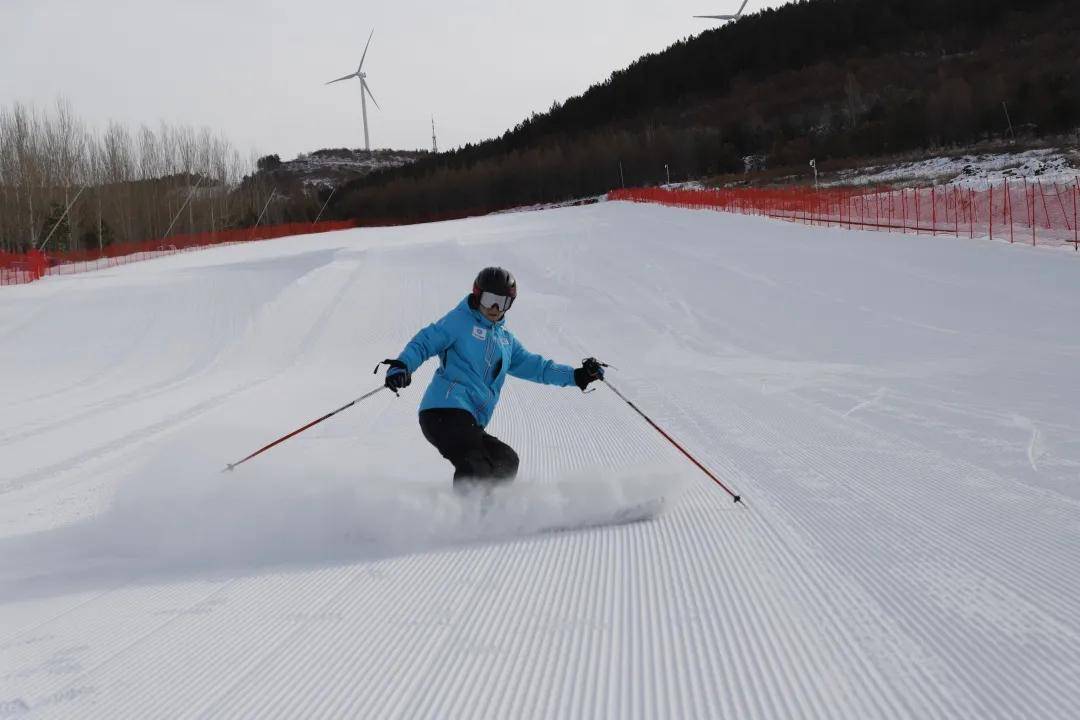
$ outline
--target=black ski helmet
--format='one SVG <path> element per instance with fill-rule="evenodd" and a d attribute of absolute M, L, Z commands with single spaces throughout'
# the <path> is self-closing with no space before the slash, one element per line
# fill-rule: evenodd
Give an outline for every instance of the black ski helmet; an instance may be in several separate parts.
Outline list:
<path fill-rule="evenodd" d="M 517 294 L 517 286 L 515 277 L 507 269 L 492 266 L 485 268 L 479 272 L 474 282 L 472 295 L 478 304 L 482 292 L 489 292 L 510 297 L 512 303 Z"/>

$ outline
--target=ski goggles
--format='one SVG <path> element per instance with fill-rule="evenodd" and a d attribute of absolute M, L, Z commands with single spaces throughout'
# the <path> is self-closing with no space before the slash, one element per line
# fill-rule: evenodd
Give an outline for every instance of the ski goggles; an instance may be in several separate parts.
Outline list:
<path fill-rule="evenodd" d="M 482 308 L 486 308 L 497 307 L 500 311 L 504 312 L 508 310 L 512 304 L 514 300 L 513 296 L 495 294 L 490 292 L 485 291 L 480 294 L 479 303 Z"/>

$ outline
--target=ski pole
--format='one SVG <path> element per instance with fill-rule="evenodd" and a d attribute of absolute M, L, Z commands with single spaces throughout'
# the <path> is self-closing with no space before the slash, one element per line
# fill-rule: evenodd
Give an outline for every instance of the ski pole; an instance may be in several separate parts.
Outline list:
<path fill-rule="evenodd" d="M 733 498 L 735 503 L 741 503 L 743 507 L 747 507 L 742 501 L 740 496 L 734 492 L 695 458 L 666 432 L 626 397 L 605 378 L 600 379 L 620 398 L 624 401 L 666 439 L 710 478 Z"/>
<path fill-rule="evenodd" d="M 227 465 L 221 472 L 233 470 L 237 466 L 315 425 L 382 391 L 388 388 L 384 385 L 321 417 L 280 438 L 256 451 L 239 461 Z"/>

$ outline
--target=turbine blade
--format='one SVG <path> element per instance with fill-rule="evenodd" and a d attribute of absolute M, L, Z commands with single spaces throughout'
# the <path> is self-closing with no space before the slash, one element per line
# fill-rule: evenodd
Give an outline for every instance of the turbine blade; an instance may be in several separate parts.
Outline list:
<path fill-rule="evenodd" d="M 361 79 L 362 85 L 362 91 L 366 91 L 368 95 L 378 109 L 382 110 L 381 109 L 370 90 L 369 86 L 367 84 L 365 79 Z"/>
<path fill-rule="evenodd" d="M 370 34 L 366 45 L 358 68 L 357 73 L 359 73 L 362 67 L 373 35 L 374 30 L 373 28 Z"/>
<path fill-rule="evenodd" d="M 330 81 L 324 84 L 330 84 L 355 77 L 357 75 L 353 73 L 334 80 Z"/>
<path fill-rule="evenodd" d="M 736 20 L 741 18 L 742 13 L 749 1 L 750 0 L 744 0 L 737 12 L 733 15 L 719 15 L 693 16 L 696 18 L 704 19 L 729 20 Z"/>

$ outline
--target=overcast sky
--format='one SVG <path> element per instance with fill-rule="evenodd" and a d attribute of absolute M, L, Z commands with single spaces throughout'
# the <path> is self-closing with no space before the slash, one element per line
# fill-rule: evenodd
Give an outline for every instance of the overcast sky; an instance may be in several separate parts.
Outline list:
<path fill-rule="evenodd" d="M 382 110 L 368 106 L 372 148 L 430 148 L 432 113 L 442 150 L 498 135 L 530 114 L 577 94 L 646 53 L 655 52 L 716 24 L 691 15 L 733 13 L 742 0 L 398 0 L 379 3 L 345 0 L 0 0 L 0 108 L 18 101 L 43 107 L 62 95 L 96 129 L 112 118 L 130 125 L 167 123 L 206 126 L 223 133 L 243 152 L 278 153 L 283 159 L 324 147 L 363 147 L 359 82 L 323 83 L 356 70 L 369 31 L 376 30 L 364 67 L 370 87 Z M 746 12 L 784 4 L 787 0 L 750 0 Z"/>

